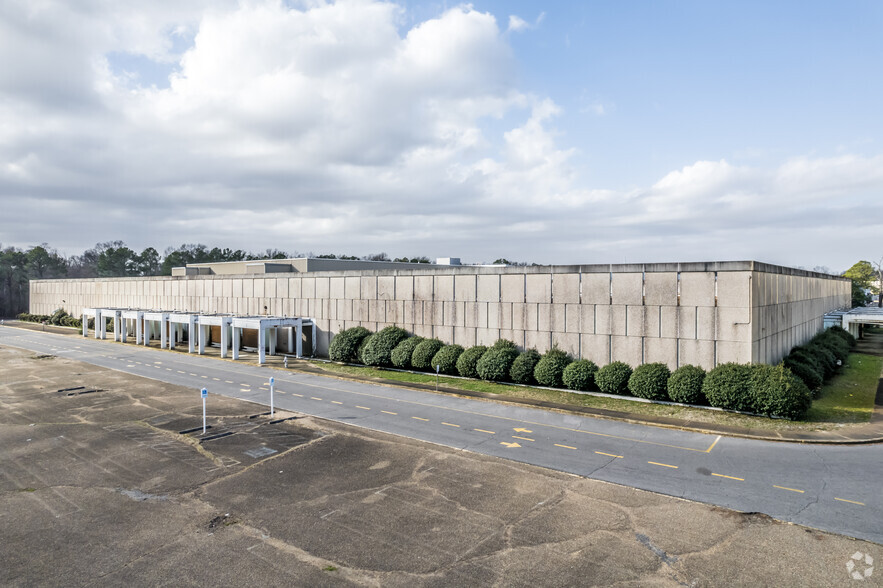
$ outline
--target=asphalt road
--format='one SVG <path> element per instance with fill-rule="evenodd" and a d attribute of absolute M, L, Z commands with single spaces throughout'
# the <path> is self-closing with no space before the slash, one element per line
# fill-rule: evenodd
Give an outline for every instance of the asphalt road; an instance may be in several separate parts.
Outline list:
<path fill-rule="evenodd" d="M 126 344 L 0 327 L 0 343 L 41 353 L 54 354 L 194 389 L 197 399 L 202 386 L 209 390 L 209 413 L 213 393 L 270 405 L 269 377 L 275 377 L 274 406 L 343 423 L 399 435 L 469 451 L 506 458 L 583 476 L 748 512 L 761 512 L 779 519 L 883 543 L 883 446 L 825 446 L 779 443 L 722 437 L 653 427 L 384 386 L 341 380 Z"/>

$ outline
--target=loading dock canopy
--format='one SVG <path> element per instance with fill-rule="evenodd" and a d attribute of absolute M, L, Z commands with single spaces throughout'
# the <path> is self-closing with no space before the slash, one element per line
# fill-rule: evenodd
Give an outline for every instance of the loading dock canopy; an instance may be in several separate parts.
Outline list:
<path fill-rule="evenodd" d="M 279 329 L 287 329 L 287 350 L 295 352 L 296 357 L 302 357 L 303 326 L 311 327 L 312 349 L 316 348 L 316 331 L 312 319 L 296 317 L 246 316 L 138 309 L 98 308 L 84 308 L 82 312 L 84 337 L 88 336 L 88 318 L 95 318 L 95 338 L 106 339 L 106 318 L 114 318 L 114 340 L 125 342 L 130 329 L 135 336 L 136 344 L 148 345 L 152 336 L 159 335 L 161 347 L 174 349 L 176 341 L 181 341 L 186 330 L 190 354 L 197 351 L 204 355 L 211 327 L 220 327 L 220 339 L 221 357 L 226 358 L 228 349 L 232 347 L 232 359 L 238 359 L 243 328 L 257 330 L 259 365 L 266 363 L 266 353 L 276 355 Z"/>
<path fill-rule="evenodd" d="M 848 331 L 852 334 L 857 337 L 859 333 L 858 325 L 862 324 L 883 325 L 883 308 L 875 307 L 858 307 L 846 312 L 844 312 L 840 315 L 842 328 Z"/>

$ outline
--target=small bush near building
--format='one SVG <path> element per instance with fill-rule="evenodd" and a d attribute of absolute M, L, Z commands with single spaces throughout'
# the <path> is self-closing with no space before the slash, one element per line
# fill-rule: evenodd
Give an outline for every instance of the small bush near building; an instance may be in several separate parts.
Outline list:
<path fill-rule="evenodd" d="M 587 391 L 595 388 L 595 375 L 599 369 L 593 361 L 583 359 L 574 361 L 566 366 L 562 375 L 562 383 L 569 389 L 579 391 Z"/>
<path fill-rule="evenodd" d="M 510 370 L 513 363 L 518 354 L 517 350 L 512 342 L 505 341 L 511 345 L 504 344 L 498 345 L 496 344 L 484 353 L 476 364 L 476 371 L 481 379 L 492 381 L 505 381 L 508 379 Z"/>
<path fill-rule="evenodd" d="M 773 366 L 762 364 L 752 366 L 750 385 L 754 412 L 761 414 L 796 420 L 804 417 L 811 404 L 811 393 L 804 383 L 782 364 Z"/>
<path fill-rule="evenodd" d="M 456 344 L 446 345 L 439 350 L 432 358 L 431 363 L 433 370 L 438 366 L 440 373 L 453 375 L 457 375 L 457 371 L 456 364 L 459 357 L 464 351 L 463 347 Z"/>
<path fill-rule="evenodd" d="M 610 394 L 628 395 L 628 382 L 632 372 L 631 368 L 626 363 L 617 361 L 601 367 L 595 375 L 595 381 L 600 391 Z"/>
<path fill-rule="evenodd" d="M 414 336 L 403 340 L 399 343 L 391 353 L 390 358 L 393 366 L 400 369 L 409 369 L 411 366 L 411 357 L 415 347 L 425 338 Z"/>
<path fill-rule="evenodd" d="M 810 391 L 814 393 L 820 389 L 823 383 L 822 374 L 809 364 L 799 360 L 792 356 L 788 356 L 783 360 L 783 364 L 796 376 L 801 379 Z"/>
<path fill-rule="evenodd" d="M 513 382 L 526 385 L 535 383 L 534 376 L 534 370 L 541 357 L 539 353 L 534 349 L 528 349 L 517 356 L 514 361 L 510 370 L 510 377 Z"/>
<path fill-rule="evenodd" d="M 673 372 L 668 380 L 667 387 L 669 399 L 675 402 L 679 402 L 689 404 L 705 404 L 706 400 L 702 392 L 702 387 L 706 374 L 704 370 L 700 367 L 688 364 L 680 367 Z"/>
<path fill-rule="evenodd" d="M 364 338 L 370 335 L 370 331 L 363 327 L 359 326 L 343 330 L 332 339 L 329 349 L 329 356 L 332 360 L 342 362 L 352 362 L 357 360 L 357 354 L 358 348 Z"/>
<path fill-rule="evenodd" d="M 823 378 L 827 380 L 834 376 L 837 370 L 837 356 L 829 349 L 820 344 L 811 342 L 805 348 L 815 357 L 822 367 L 823 371 Z"/>
<path fill-rule="evenodd" d="M 629 378 L 628 385 L 628 389 L 634 396 L 651 400 L 668 400 L 668 393 L 667 388 L 668 380 L 671 375 L 669 368 L 664 363 L 648 363 L 637 366 Z"/>
<path fill-rule="evenodd" d="M 356 355 L 357 355 L 358 361 L 364 365 L 367 365 L 366 359 L 365 352 L 372 339 L 376 337 L 378 333 L 371 333 L 360 342 Z"/>
<path fill-rule="evenodd" d="M 717 366 L 707 374 L 703 383 L 702 391 L 711 406 L 725 409 L 752 412 L 754 408 L 752 400 L 751 388 L 752 366 L 748 364 L 725 363 Z"/>
<path fill-rule="evenodd" d="M 839 326 L 834 326 L 829 329 L 829 331 L 842 338 L 846 341 L 850 348 L 854 348 L 856 346 L 857 342 L 854 336 L 846 330 Z"/>
<path fill-rule="evenodd" d="M 408 338 L 408 333 L 402 328 L 395 326 L 388 326 L 371 336 L 366 343 L 363 353 L 363 364 L 371 366 L 380 366 L 384 367 L 392 365 L 391 358 L 392 351 L 404 340 Z"/>
<path fill-rule="evenodd" d="M 471 378 L 478 378 L 477 363 L 487 350 L 487 346 L 477 345 L 465 350 L 460 356 L 457 361 L 456 367 L 460 376 Z"/>
<path fill-rule="evenodd" d="M 432 363 L 432 359 L 439 350 L 444 346 L 443 342 L 437 339 L 425 339 L 414 348 L 411 359 L 411 367 L 418 370 L 436 371 Z"/>
<path fill-rule="evenodd" d="M 567 353 L 555 347 L 545 353 L 537 364 L 534 371 L 534 377 L 539 385 L 553 387 L 561 387 L 563 383 L 562 379 L 564 370 L 573 360 Z"/>
<path fill-rule="evenodd" d="M 844 339 L 829 331 L 826 331 L 813 338 L 811 343 L 819 345 L 831 351 L 839 361 L 843 364 L 847 361 L 850 350 L 849 345 Z"/>

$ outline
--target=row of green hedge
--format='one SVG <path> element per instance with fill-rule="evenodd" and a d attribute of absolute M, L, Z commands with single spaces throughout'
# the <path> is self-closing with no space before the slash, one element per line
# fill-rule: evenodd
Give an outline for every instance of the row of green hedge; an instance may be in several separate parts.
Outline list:
<path fill-rule="evenodd" d="M 847 331 L 838 326 L 834 326 L 818 334 L 807 344 L 793 348 L 788 356 L 783 360 L 783 364 L 807 386 L 813 393 L 817 393 L 821 388 L 822 384 L 833 376 L 841 365 L 845 364 L 850 351 L 856 344 L 855 338 Z"/>
<path fill-rule="evenodd" d="M 519 353 L 515 344 L 507 340 L 500 340 L 490 347 L 479 345 L 465 349 L 459 345 L 410 335 L 403 329 L 391 325 L 374 334 L 361 326 L 344 330 L 331 341 L 330 354 L 331 360 L 361 363 L 372 366 L 420 370 L 492 381 L 566 388 L 576 391 L 592 391 L 697 405 L 708 404 L 715 407 L 794 419 L 803 417 L 811 404 L 810 388 L 801 374 L 819 368 L 829 377 L 846 358 L 854 341 L 845 330 L 834 328 L 820 334 L 805 346 L 795 349 L 786 361 L 776 366 L 726 363 L 706 373 L 701 367 L 686 364 L 673 372 L 663 363 L 644 364 L 634 369 L 622 362 L 613 362 L 600 368 L 590 360 L 574 360 L 565 352 L 554 347 L 542 355 L 532 348 Z M 821 376 L 812 383 L 821 386 Z"/>
<path fill-rule="evenodd" d="M 59 326 L 65 326 L 82 328 L 82 319 L 71 316 L 61 308 L 51 315 L 39 315 L 27 313 L 21 313 L 16 316 L 17 319 L 25 322 L 44 323 Z M 89 319 L 88 327 L 93 329 L 94 323 L 94 319 Z"/>

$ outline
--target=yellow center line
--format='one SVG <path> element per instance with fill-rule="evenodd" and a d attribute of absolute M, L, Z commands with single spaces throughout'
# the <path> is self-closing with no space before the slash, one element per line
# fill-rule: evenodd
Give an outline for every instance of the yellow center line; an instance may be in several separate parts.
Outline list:
<path fill-rule="evenodd" d="M 712 450 L 720 440 L 722 436 L 718 435 L 716 439 L 714 441 L 705 452 L 709 454 Z"/>
<path fill-rule="evenodd" d="M 322 399 L 323 398 L 315 397 L 310 397 L 311 399 L 321 401 Z"/>
<path fill-rule="evenodd" d="M 597 451 L 594 452 L 597 454 L 598 454 L 610 457 L 617 458 L 623 458 L 623 456 L 606 453 Z"/>
<path fill-rule="evenodd" d="M 172 371 L 172 369 L 170 368 L 165 368 L 167 372 L 168 371 Z"/>
<path fill-rule="evenodd" d="M 443 425 L 454 427 L 460 427 L 460 425 L 444 422 L 440 423 Z"/>
<path fill-rule="evenodd" d="M 380 412 L 387 414 L 393 415 L 397 415 L 399 413 L 383 410 Z"/>
<path fill-rule="evenodd" d="M 303 396 L 302 394 L 295 393 L 291 393 L 292 395 L 300 397 L 304 397 Z"/>
<path fill-rule="evenodd" d="M 187 372 L 180 370 L 175 370 L 179 373 L 184 374 Z"/>
<path fill-rule="evenodd" d="M 331 403 L 341 405 L 344 403 L 337 401 L 331 401 Z"/>
<path fill-rule="evenodd" d="M 570 449 L 575 450 L 578 448 L 574 447 L 565 445 L 558 444 L 554 444 L 555 446 Z"/>
<path fill-rule="evenodd" d="M 790 491 L 794 492 L 803 493 L 805 492 L 802 490 L 786 487 L 779 486 L 777 485 L 773 485 L 774 488 L 776 488 Z"/>
<path fill-rule="evenodd" d="M 473 431 L 481 432 L 489 434 L 496 434 L 494 433 L 496 432 L 482 429 L 476 429 L 478 428 L 472 430 L 475 430 Z"/>
<path fill-rule="evenodd" d="M 220 381 L 220 379 L 215 377 L 211 378 L 215 381 Z"/>
<path fill-rule="evenodd" d="M 650 464 L 665 467 L 674 469 L 678 469 L 678 466 L 661 463 L 657 462 L 649 461 L 646 463 Z"/>
<path fill-rule="evenodd" d="M 356 409 L 357 408 L 365 410 L 372 410 L 368 407 L 356 405 Z"/>
<path fill-rule="evenodd" d="M 715 473 L 711 473 L 712 477 L 713 476 L 730 479 L 740 481 L 745 481 L 743 480 L 745 479 L 736 477 L 725 475 Z"/>
<path fill-rule="evenodd" d="M 202 377 L 201 375 L 201 378 L 206 379 L 208 379 L 208 376 L 203 375 Z"/>
<path fill-rule="evenodd" d="M 424 421 L 429 421 L 429 419 L 418 417 L 410 417 L 413 419 Z"/>
<path fill-rule="evenodd" d="M 864 503 L 845 499 L 834 497 L 835 500 L 863 506 L 867 506 Z"/>
<path fill-rule="evenodd" d="M 197 376 L 199 374 L 193 373 L 189 373 L 189 375 L 193 376 Z"/>
<path fill-rule="evenodd" d="M 521 424 L 545 427 L 577 433 L 627 441 L 631 442 L 665 447 L 694 452 L 707 453 L 714 447 L 719 439 L 716 439 L 708 449 L 700 449 L 650 441 L 628 437 L 597 432 L 580 429 L 525 420 L 463 409 L 441 406 L 434 404 L 395 398 L 379 394 L 375 394 L 316 384 L 301 381 L 291 382 L 302 386 L 323 389 L 355 395 L 394 401 L 417 406 L 421 406 L 439 410 L 443 410 L 507 421 Z"/>
<path fill-rule="evenodd" d="M 536 441 L 533 439 L 524 437 L 516 436 L 513 435 L 512 437 L 514 438 L 523 440 L 528 441 Z"/>
<path fill-rule="evenodd" d="M 225 380 L 224 382 L 230 384 L 234 383 L 234 382 L 229 380 Z"/>

